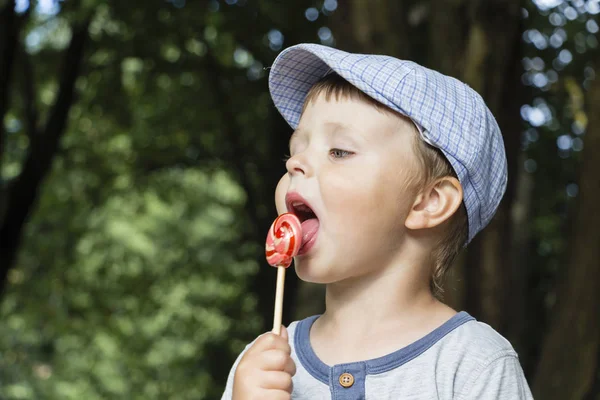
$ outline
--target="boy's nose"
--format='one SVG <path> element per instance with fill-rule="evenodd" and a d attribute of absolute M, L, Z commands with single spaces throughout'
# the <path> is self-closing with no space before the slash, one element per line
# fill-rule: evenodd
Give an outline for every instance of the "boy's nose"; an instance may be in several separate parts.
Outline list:
<path fill-rule="evenodd" d="M 288 171 L 292 176 L 297 175 L 303 175 L 308 176 L 312 175 L 312 170 L 306 156 L 305 152 L 302 152 L 290 157 L 286 163 L 286 167 Z"/>

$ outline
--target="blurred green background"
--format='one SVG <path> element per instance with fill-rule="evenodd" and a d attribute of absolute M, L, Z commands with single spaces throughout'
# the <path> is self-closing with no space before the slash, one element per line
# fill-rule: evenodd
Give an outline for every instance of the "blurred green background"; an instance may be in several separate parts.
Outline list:
<path fill-rule="evenodd" d="M 598 0 L 296 0 L 63 0 L 0 0 L 0 165 L 0 399 L 219 399 L 232 363 L 245 344 L 270 327 L 273 308 L 275 273 L 264 261 L 264 237 L 275 215 L 272 193 L 283 171 L 290 129 L 276 111 L 267 92 L 268 68 L 282 48 L 301 42 L 320 43 L 351 51 L 386 54 L 410 59 L 465 81 L 485 98 L 503 129 L 510 173 L 508 190 L 494 221 L 458 259 L 446 288 L 446 302 L 492 325 L 515 345 L 536 399 L 600 399 L 600 216 L 596 205 L 600 194 L 600 80 L 594 80 L 600 64 Z M 323 311 L 323 288 L 299 282 L 293 273 L 287 276 L 284 323 Z"/>

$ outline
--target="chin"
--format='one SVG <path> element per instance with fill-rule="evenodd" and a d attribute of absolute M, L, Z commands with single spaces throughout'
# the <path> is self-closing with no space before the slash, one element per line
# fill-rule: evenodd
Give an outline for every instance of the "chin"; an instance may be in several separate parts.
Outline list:
<path fill-rule="evenodd" d="M 294 268 L 298 278 L 305 282 L 317 284 L 326 284 L 333 283 L 339 280 L 339 278 L 333 274 L 330 268 L 322 268 L 323 265 L 307 259 L 300 261 L 294 260 Z"/>

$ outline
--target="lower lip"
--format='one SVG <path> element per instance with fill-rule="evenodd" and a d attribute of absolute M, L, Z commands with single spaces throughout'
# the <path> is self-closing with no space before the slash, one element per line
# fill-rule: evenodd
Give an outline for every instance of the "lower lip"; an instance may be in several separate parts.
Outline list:
<path fill-rule="evenodd" d="M 314 220 L 309 220 L 302 223 L 303 232 L 307 232 L 303 236 L 303 242 L 299 250 L 298 255 L 299 256 L 305 255 L 312 249 L 316 242 L 318 236 L 319 224 L 318 220 L 316 221 L 316 225 Z"/>

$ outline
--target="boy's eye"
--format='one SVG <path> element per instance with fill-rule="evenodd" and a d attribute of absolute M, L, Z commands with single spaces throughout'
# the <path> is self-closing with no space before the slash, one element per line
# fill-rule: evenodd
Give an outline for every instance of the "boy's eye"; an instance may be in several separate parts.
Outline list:
<path fill-rule="evenodd" d="M 353 154 L 352 152 L 340 149 L 331 149 L 329 154 L 335 158 L 343 158 Z"/>

